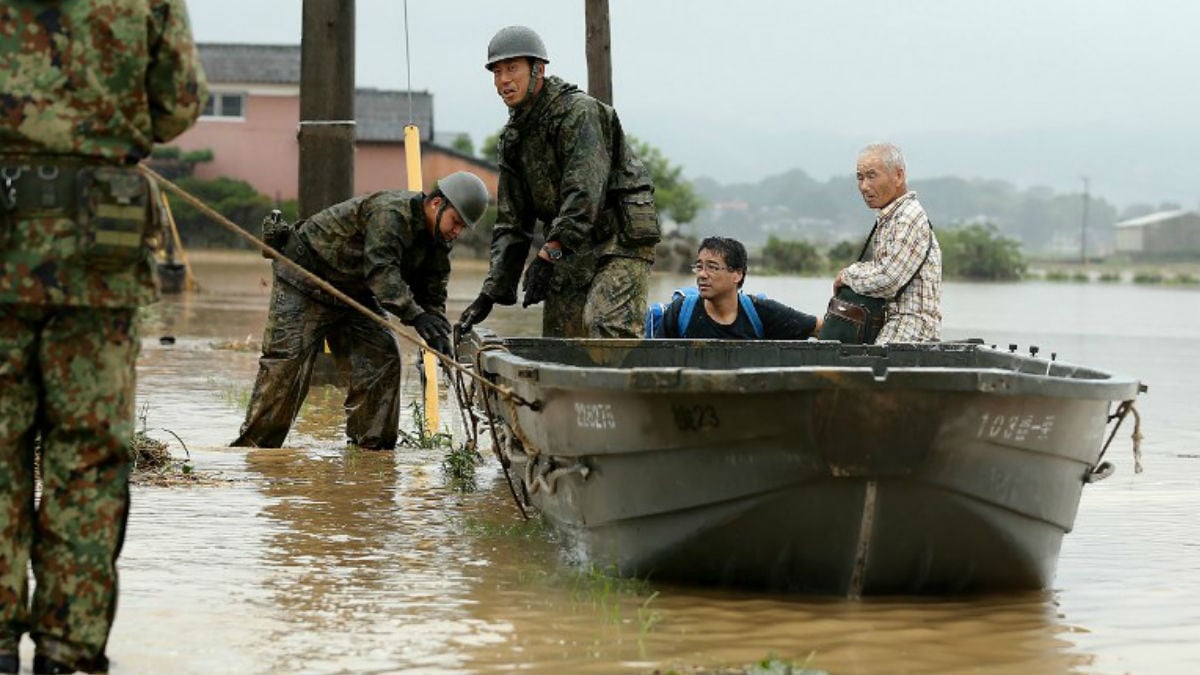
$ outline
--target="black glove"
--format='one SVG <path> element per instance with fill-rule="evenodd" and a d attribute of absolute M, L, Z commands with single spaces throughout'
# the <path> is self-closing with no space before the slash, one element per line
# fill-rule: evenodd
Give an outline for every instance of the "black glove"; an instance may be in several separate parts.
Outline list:
<path fill-rule="evenodd" d="M 426 311 L 415 318 L 413 326 L 419 334 L 431 348 L 446 355 L 453 355 L 453 349 L 450 339 L 450 326 L 448 320 L 440 314 L 433 312 Z"/>
<path fill-rule="evenodd" d="M 549 294 L 551 277 L 553 276 L 554 264 L 538 256 L 525 270 L 523 281 L 524 297 L 521 305 L 525 307 L 542 302 Z"/>
<path fill-rule="evenodd" d="M 495 303 L 493 299 L 485 293 L 481 293 L 463 312 L 456 326 L 458 334 L 464 334 L 469 332 L 473 326 L 485 320 L 490 313 Z"/>

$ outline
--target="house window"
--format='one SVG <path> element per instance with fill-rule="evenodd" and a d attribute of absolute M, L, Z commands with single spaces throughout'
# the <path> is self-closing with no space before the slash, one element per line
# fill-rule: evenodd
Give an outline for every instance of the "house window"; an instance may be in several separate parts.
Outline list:
<path fill-rule="evenodd" d="M 202 117 L 234 119 L 244 119 L 245 99 L 246 95 L 242 93 L 233 93 L 211 92 L 201 113 Z"/>

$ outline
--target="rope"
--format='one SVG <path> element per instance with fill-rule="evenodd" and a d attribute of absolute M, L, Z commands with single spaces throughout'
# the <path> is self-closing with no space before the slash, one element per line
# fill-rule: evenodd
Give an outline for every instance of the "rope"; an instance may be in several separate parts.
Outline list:
<path fill-rule="evenodd" d="M 1098 469 L 1106 452 L 1127 415 L 1132 412 L 1135 420 L 1131 439 L 1133 444 L 1134 466 L 1134 473 L 1143 473 L 1141 446 L 1142 436 L 1140 415 L 1136 409 L 1134 400 L 1121 401 L 1116 412 L 1108 416 L 1108 423 L 1116 419 L 1116 424 L 1110 433 L 1097 459 L 1097 467 Z"/>
<path fill-rule="evenodd" d="M 411 61 L 409 47 L 408 1 L 404 0 L 404 23 L 405 45 L 405 57 L 407 77 L 407 92 L 409 115 L 409 124 L 415 124 L 412 90 L 411 69 Z"/>

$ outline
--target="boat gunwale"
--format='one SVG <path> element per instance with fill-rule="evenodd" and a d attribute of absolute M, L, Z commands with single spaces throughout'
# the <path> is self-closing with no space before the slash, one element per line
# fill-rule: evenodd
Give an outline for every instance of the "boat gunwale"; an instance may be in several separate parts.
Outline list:
<path fill-rule="evenodd" d="M 1115 401 L 1135 399 L 1141 386 L 1137 380 L 1063 362 L 1044 362 L 1070 372 L 1072 376 L 1041 374 L 993 367 L 937 366 L 894 366 L 878 363 L 867 365 L 838 365 L 754 366 L 734 368 L 704 368 L 692 366 L 581 366 L 552 361 L 534 359 L 508 351 L 496 350 L 481 354 L 485 370 L 516 382 L 526 382 L 537 389 L 600 390 L 645 393 L 772 393 L 823 389 L 906 390 L 972 392 L 1006 396 L 1034 396 Z M 1078 373 L 1096 374 L 1096 377 L 1077 377 Z"/>

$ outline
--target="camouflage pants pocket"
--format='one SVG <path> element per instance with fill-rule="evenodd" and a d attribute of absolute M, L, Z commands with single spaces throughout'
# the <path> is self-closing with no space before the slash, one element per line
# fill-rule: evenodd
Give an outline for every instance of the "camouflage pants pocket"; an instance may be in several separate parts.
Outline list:
<path fill-rule="evenodd" d="M 79 222 L 81 226 L 81 250 L 90 267 L 102 271 L 119 271 L 126 270 L 145 260 L 157 242 L 153 226 L 150 185 L 145 176 L 133 169 L 106 166 L 81 168 L 77 181 L 79 192 Z"/>

